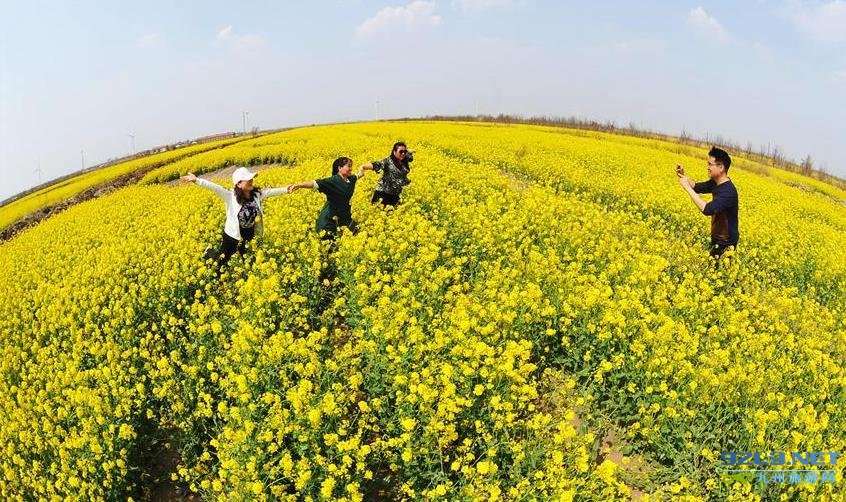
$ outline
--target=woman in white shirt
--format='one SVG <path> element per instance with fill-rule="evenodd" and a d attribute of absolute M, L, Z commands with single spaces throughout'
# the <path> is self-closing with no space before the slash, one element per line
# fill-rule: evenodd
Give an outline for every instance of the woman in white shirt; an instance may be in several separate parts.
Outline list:
<path fill-rule="evenodd" d="M 261 189 L 253 185 L 253 179 L 257 174 L 250 171 L 245 167 L 239 167 L 232 174 L 233 189 L 228 189 L 190 173 L 181 178 L 186 181 L 194 182 L 199 186 L 213 190 L 226 203 L 226 222 L 222 233 L 221 252 L 218 258 L 218 266 L 225 264 L 236 251 L 243 256 L 246 243 L 254 238 L 257 226 L 259 234 L 261 233 L 261 219 L 262 211 L 261 202 L 268 197 L 289 193 L 288 187 Z"/>

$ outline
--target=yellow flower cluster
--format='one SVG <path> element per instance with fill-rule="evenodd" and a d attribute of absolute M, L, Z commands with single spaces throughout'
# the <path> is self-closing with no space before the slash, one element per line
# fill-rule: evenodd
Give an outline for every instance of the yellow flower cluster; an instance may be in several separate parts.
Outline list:
<path fill-rule="evenodd" d="M 561 129 L 423 122 L 320 126 L 287 131 L 193 156 L 166 166 L 144 184 L 74 207 L 1 245 L 0 332 L 0 452 L 0 498 L 119 499 L 142 494 L 152 445 L 167 440 L 180 449 L 172 481 L 209 499 L 260 500 L 485 499 L 628 500 L 636 490 L 654 499 L 833 499 L 844 491 L 841 477 L 833 484 L 756 487 L 723 481 L 716 451 L 843 451 L 846 434 L 846 314 L 846 213 L 833 190 L 823 194 L 794 187 L 788 178 L 744 169 L 745 158 L 729 173 L 740 189 L 741 248 L 717 270 L 704 249 L 709 226 L 678 187 L 672 167 L 681 159 L 692 176 L 702 151 L 680 151 L 668 142 Z M 398 138 L 417 151 L 401 206 L 392 210 L 368 203 L 377 175 L 360 181 L 351 205 L 362 230 L 356 235 L 342 233 L 333 252 L 312 230 L 323 196 L 315 192 L 274 198 L 265 204 L 264 237 L 253 243 L 247 259 L 233 258 L 220 279 L 200 257 L 206 244 L 217 244 L 224 208 L 213 194 L 190 186 L 167 187 L 151 183 L 191 171 L 206 171 L 229 164 L 289 160 L 294 166 L 266 169 L 257 184 L 268 187 L 325 177 L 335 156 L 351 156 L 357 165 L 385 157 Z M 597 451 L 599 426 L 610 422 L 650 466 L 639 480 Z"/>

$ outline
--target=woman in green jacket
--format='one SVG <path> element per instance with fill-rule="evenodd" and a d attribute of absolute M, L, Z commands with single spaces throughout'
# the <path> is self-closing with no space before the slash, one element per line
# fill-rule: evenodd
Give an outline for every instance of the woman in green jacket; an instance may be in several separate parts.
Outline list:
<path fill-rule="evenodd" d="M 347 157 L 340 157 L 332 163 L 332 176 L 317 180 L 300 182 L 288 186 L 288 194 L 302 188 L 312 188 L 326 195 L 326 201 L 317 218 L 316 230 L 323 233 L 322 239 L 334 239 L 340 226 L 346 226 L 354 235 L 357 231 L 357 224 L 352 218 L 350 202 L 354 192 L 357 181 L 365 175 L 365 170 L 371 168 L 367 165 L 360 166 L 358 174 L 352 174 L 352 160 Z"/>

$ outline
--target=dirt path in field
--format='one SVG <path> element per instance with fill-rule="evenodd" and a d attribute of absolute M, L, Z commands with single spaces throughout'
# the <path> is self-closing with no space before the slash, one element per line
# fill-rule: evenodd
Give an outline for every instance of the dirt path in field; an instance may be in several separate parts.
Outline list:
<path fill-rule="evenodd" d="M 565 386 L 563 374 L 556 372 L 544 375 L 542 381 L 544 401 L 538 402 L 538 409 L 553 416 L 555 421 L 565 420 L 580 434 L 591 430 L 599 439 L 595 446 L 596 465 L 600 464 L 607 459 L 617 465 L 620 479 L 630 490 L 630 500 L 635 501 L 644 499 L 653 486 L 648 476 L 655 469 L 643 456 L 636 454 L 627 455 L 622 452 L 627 448 L 626 441 L 620 437 L 620 431 L 609 424 L 602 426 L 598 430 L 589 426 L 572 407 L 572 396 Z M 567 411 L 572 411 L 573 415 L 568 418 Z"/>
<path fill-rule="evenodd" d="M 88 200 L 106 195 L 119 189 L 136 183 L 141 180 L 145 174 L 154 168 L 139 170 L 89 188 L 72 197 L 60 202 L 39 209 L 23 217 L 0 231 L 0 242 L 8 240 L 24 230 L 55 214 L 63 211 L 69 207 Z"/>
<path fill-rule="evenodd" d="M 153 502 L 200 502 L 201 498 L 198 494 L 191 492 L 187 487 L 171 479 L 171 474 L 176 472 L 181 460 L 180 455 L 170 442 L 159 441 L 155 448 L 151 453 L 151 457 L 145 460 L 150 464 L 144 466 L 144 473 L 146 477 L 142 480 L 143 486 L 139 487 L 141 500 Z"/>
<path fill-rule="evenodd" d="M 206 179 L 206 180 L 211 181 L 215 178 L 226 177 L 224 178 L 231 179 L 232 174 L 239 166 L 230 166 L 228 167 L 205 173 L 198 175 L 198 178 Z M 269 168 L 282 166 L 279 164 L 262 164 L 264 165 L 251 166 L 247 167 L 250 171 L 258 173 Z M 167 186 L 176 186 L 187 183 L 179 179 L 177 179 L 164 183 Z M 255 181 L 259 182 L 260 177 Z"/>
<path fill-rule="evenodd" d="M 39 209 L 23 217 L 0 231 L 0 243 L 10 239 L 27 228 L 35 225 L 43 220 L 61 212 L 74 205 L 109 194 L 124 187 L 138 183 L 154 167 L 149 169 L 136 171 L 119 177 L 107 182 L 91 187 L 68 199 Z M 199 177 L 209 180 L 213 178 L 224 176 L 228 179 L 238 166 L 232 166 L 203 174 Z M 273 167 L 279 167 L 281 164 L 270 164 L 249 167 L 251 171 L 258 172 Z M 164 183 L 168 186 L 175 186 L 186 183 L 179 179 Z"/>

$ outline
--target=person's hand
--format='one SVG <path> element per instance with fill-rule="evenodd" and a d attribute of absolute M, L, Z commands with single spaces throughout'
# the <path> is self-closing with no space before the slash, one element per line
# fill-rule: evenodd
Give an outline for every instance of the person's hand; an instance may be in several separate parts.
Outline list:
<path fill-rule="evenodd" d="M 689 187 L 693 188 L 694 184 L 693 180 L 685 175 L 684 167 L 677 163 L 676 168 L 676 173 L 679 179 L 680 184 L 685 188 Z"/>
<path fill-rule="evenodd" d="M 287 193 L 294 193 L 292 192 L 296 189 L 295 188 L 294 184 L 291 184 L 286 187 Z"/>
<path fill-rule="evenodd" d="M 193 173 L 188 173 L 180 178 L 183 180 L 189 182 L 196 182 L 197 178 Z"/>

